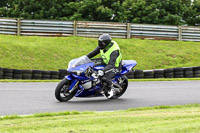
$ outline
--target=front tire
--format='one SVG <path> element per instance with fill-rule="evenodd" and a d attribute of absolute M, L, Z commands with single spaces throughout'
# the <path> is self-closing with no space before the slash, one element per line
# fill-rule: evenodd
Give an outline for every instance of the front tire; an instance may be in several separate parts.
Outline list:
<path fill-rule="evenodd" d="M 77 91 L 77 89 L 70 93 L 69 94 L 69 89 L 71 82 L 70 80 L 64 79 L 60 82 L 59 83 L 56 88 L 55 92 L 55 96 L 58 101 L 62 102 L 66 102 L 74 97 Z"/>

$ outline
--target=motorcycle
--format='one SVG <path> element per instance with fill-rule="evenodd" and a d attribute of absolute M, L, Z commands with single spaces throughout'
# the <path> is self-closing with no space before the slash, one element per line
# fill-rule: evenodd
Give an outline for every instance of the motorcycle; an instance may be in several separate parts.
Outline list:
<path fill-rule="evenodd" d="M 99 70 L 103 70 L 105 66 L 103 62 L 102 58 L 90 59 L 85 55 L 84 56 L 74 59 L 73 59 L 69 62 L 67 71 L 69 72 L 69 75 L 65 76 L 63 80 L 59 82 L 55 90 L 55 96 L 57 100 L 61 102 L 65 102 L 71 99 L 75 96 L 76 97 L 95 97 L 104 96 L 104 95 L 109 99 L 116 99 L 123 95 L 127 89 L 128 85 L 128 80 L 125 74 L 126 74 L 134 68 L 137 64 L 137 62 L 133 60 L 123 60 L 122 63 L 122 70 L 118 73 L 115 76 L 112 81 L 115 92 L 114 96 L 110 97 L 108 92 L 104 94 L 100 94 L 103 87 L 105 87 L 103 82 L 100 79 Z"/>

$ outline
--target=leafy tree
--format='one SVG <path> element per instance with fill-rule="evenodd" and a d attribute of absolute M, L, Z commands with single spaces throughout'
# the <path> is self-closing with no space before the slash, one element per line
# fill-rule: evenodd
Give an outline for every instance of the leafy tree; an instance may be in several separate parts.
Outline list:
<path fill-rule="evenodd" d="M 187 24 L 190 25 L 198 25 L 199 27 L 200 23 L 200 0 L 194 0 L 191 7 L 189 8 L 185 14 L 185 19 Z"/>
<path fill-rule="evenodd" d="M 97 1 L 91 0 L 50 0 L 52 1 L 46 0 L 1 0 L 0 5 L 0 17 L 20 18 L 25 19 L 35 19 L 68 20 L 75 21 L 73 20 L 96 21 L 105 21 L 122 22 L 137 23 L 160 24 L 181 25 L 185 24 L 192 25 L 200 25 L 200 0 L 194 0 L 193 3 L 189 0 L 95 0 Z"/>

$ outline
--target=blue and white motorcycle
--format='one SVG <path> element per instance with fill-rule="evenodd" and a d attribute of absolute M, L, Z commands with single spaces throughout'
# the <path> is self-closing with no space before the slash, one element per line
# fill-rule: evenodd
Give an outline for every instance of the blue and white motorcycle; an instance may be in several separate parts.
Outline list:
<path fill-rule="evenodd" d="M 112 81 L 113 83 L 113 88 L 115 92 L 114 96 L 110 97 L 108 93 L 102 94 L 101 93 L 102 88 L 106 86 L 101 82 L 99 73 L 98 72 L 99 70 L 103 70 L 105 66 L 102 59 L 100 58 L 90 60 L 86 55 L 82 56 L 82 57 L 71 60 L 68 65 L 68 69 L 67 69 L 70 74 L 66 76 L 65 77 L 62 81 L 60 81 L 56 88 L 55 92 L 55 96 L 58 101 L 65 102 L 71 99 L 75 96 L 76 97 L 93 97 L 104 96 L 104 95 L 109 99 L 116 99 L 123 95 L 126 90 L 127 90 L 128 84 L 128 80 L 125 74 L 129 72 L 133 68 L 137 65 L 137 62 L 133 60 L 123 60 L 122 63 L 122 71 L 116 74 Z"/>

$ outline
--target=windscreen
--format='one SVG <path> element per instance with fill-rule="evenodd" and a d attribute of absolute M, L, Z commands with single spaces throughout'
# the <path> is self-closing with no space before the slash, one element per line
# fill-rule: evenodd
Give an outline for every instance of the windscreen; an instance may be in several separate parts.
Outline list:
<path fill-rule="evenodd" d="M 75 67 L 85 64 L 92 62 L 85 54 L 84 56 L 71 60 L 68 65 L 68 70 Z"/>

